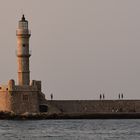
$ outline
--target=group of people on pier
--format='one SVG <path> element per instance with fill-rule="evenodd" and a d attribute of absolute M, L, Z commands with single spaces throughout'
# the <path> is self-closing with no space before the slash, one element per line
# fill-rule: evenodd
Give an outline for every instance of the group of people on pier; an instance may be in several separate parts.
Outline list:
<path fill-rule="evenodd" d="M 100 97 L 99 95 L 100 100 L 104 100 L 105 98 L 105 94 L 100 94 Z M 119 93 L 118 98 L 119 99 L 123 99 L 124 97 L 123 93 Z"/>

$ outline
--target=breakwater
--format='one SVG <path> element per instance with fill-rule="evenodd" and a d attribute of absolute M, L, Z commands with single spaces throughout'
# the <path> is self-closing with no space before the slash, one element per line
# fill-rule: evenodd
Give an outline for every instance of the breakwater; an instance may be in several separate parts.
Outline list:
<path fill-rule="evenodd" d="M 31 113 L 27 112 L 23 114 L 16 114 L 13 112 L 0 112 L 0 119 L 9 119 L 14 120 L 19 119 L 24 120 L 29 119 L 33 120 L 32 119 L 38 120 L 39 119 L 140 119 L 140 100 L 51 100 L 46 100 L 41 106 L 45 107 L 45 112 L 37 113 Z"/>
<path fill-rule="evenodd" d="M 48 111 L 48 112 L 57 113 L 62 113 L 75 114 L 80 113 L 84 114 L 101 113 L 139 113 L 140 111 L 140 100 L 52 100 L 54 101 L 47 100 L 46 105 L 47 103 Z"/>

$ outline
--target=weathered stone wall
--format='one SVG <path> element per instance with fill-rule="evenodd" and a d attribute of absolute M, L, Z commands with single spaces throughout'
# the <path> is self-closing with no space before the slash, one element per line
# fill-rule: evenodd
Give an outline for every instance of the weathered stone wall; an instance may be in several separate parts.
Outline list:
<path fill-rule="evenodd" d="M 17 114 L 21 114 L 26 112 L 33 113 L 38 113 L 39 111 L 39 99 L 40 87 L 41 83 L 40 82 L 37 82 L 38 83 L 39 83 L 39 90 L 35 82 L 34 82 L 35 84 L 30 86 L 26 85 L 22 86 L 16 85 L 15 84 L 14 80 L 10 80 L 7 85 L 0 85 L 0 111 L 7 111 L 11 112 L 11 111 Z"/>
<path fill-rule="evenodd" d="M 33 113 L 37 113 L 39 111 L 38 96 L 39 91 L 38 90 L 36 85 L 32 85 L 28 86 L 29 85 L 25 85 L 19 86 L 21 85 L 15 85 L 15 84 L 14 80 L 10 80 L 7 87 L 8 87 L 8 91 L 11 96 L 10 96 L 11 98 L 9 100 L 11 106 L 11 110 L 9 111 L 12 111 L 18 114 L 21 114 L 26 112 Z"/>
<path fill-rule="evenodd" d="M 14 91 L 11 96 L 11 110 L 16 113 L 19 114 L 26 113 L 24 112 L 34 113 L 38 113 L 39 109 L 38 100 L 38 92 L 28 91 L 24 92 L 20 91 L 21 92 L 15 91 Z"/>
<path fill-rule="evenodd" d="M 69 100 L 57 101 L 53 100 L 55 101 L 46 101 L 46 103 L 49 109 L 48 110 L 50 113 L 52 109 L 54 113 L 54 108 L 56 108 L 56 112 L 58 112 L 58 110 L 63 113 L 93 113 L 108 112 L 106 113 L 115 112 L 140 112 L 140 100 Z"/>
<path fill-rule="evenodd" d="M 11 96 L 8 90 L 8 85 L 0 85 L 0 111 L 10 111 L 11 109 L 11 104 L 10 99 L 11 101 Z"/>
<path fill-rule="evenodd" d="M 11 111 L 11 102 L 10 101 L 11 97 L 8 91 L 0 91 L 0 111 L 9 111 L 7 112 Z"/>

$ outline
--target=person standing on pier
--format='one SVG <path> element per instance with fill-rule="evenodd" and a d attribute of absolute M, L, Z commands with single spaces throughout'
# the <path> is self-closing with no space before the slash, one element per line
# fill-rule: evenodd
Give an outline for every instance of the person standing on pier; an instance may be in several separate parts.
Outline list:
<path fill-rule="evenodd" d="M 102 99 L 102 95 L 100 93 L 100 101 Z"/>
<path fill-rule="evenodd" d="M 123 100 L 123 94 L 122 92 L 121 97 Z"/>
<path fill-rule="evenodd" d="M 118 96 L 120 100 L 120 93 Z"/>
<path fill-rule="evenodd" d="M 103 93 L 103 99 L 105 99 L 105 95 Z"/>
<path fill-rule="evenodd" d="M 53 94 L 51 92 L 51 96 L 50 94 L 51 97 L 51 100 L 53 100 Z"/>

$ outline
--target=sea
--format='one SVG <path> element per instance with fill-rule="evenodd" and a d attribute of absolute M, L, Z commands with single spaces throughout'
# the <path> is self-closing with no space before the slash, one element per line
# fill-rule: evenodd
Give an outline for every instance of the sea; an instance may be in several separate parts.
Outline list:
<path fill-rule="evenodd" d="M 138 120 L 21 120 L 13 120 L 0 120 L 0 140 L 140 140 L 140 120 L 136 119 Z"/>

